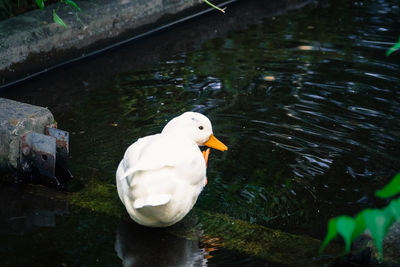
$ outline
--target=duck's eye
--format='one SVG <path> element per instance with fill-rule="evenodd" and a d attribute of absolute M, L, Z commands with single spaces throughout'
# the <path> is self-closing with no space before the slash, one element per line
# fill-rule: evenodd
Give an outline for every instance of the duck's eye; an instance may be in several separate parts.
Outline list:
<path fill-rule="evenodd" d="M 205 128 L 202 126 L 197 127 L 201 130 L 203 130 Z"/>

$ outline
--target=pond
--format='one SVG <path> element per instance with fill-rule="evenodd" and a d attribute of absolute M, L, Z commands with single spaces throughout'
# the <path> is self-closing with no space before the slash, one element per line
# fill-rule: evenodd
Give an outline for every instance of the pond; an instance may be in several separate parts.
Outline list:
<path fill-rule="evenodd" d="M 218 214 L 225 214 L 232 218 L 298 235 L 306 235 L 323 240 L 329 218 L 341 214 L 353 215 L 365 207 L 374 207 L 384 204 L 374 199 L 374 191 L 389 181 L 400 169 L 400 53 L 396 52 L 388 57 L 384 55 L 400 35 L 400 5 L 396 0 L 330 1 L 243 1 L 230 6 L 226 15 L 215 12 L 126 45 L 50 72 L 2 91 L 0 96 L 47 107 L 53 112 L 60 128 L 71 132 L 71 171 L 82 186 L 81 193 L 97 183 L 113 191 L 115 182 L 115 171 L 126 148 L 139 137 L 159 132 L 169 119 L 189 110 L 205 113 L 212 121 L 215 135 L 230 148 L 227 152 L 212 151 L 208 167 L 208 184 L 200 196 L 195 208 Z M 155 266 L 217 265 L 239 263 L 245 265 L 258 265 L 265 262 L 259 258 L 221 248 L 217 249 L 191 240 L 163 231 L 146 229 L 99 213 L 88 213 L 68 207 L 69 215 L 63 216 L 63 209 L 51 207 L 57 216 L 52 226 L 28 231 L 18 230 L 19 234 L 1 233 L 8 243 L 0 246 L 0 255 L 8 258 L 7 262 L 47 264 L 51 262 L 68 265 L 121 265 L 121 257 L 128 266 L 133 263 Z M 15 187 L 2 185 L 4 192 L 14 192 Z M 149 250 L 138 247 L 138 242 L 145 243 Z M 20 257 L 33 247 L 36 252 L 29 252 L 26 258 Z M 5 201 L 15 194 L 7 193 Z M 99 205 L 107 205 L 97 198 Z M 175 251 L 185 251 L 180 256 Z"/>

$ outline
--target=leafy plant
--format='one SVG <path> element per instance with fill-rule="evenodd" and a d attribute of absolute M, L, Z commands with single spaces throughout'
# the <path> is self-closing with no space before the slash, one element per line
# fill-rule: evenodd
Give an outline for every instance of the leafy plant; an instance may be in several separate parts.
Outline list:
<path fill-rule="evenodd" d="M 47 0 L 36 0 L 36 2 L 39 8 L 42 9 L 45 7 L 44 2 Z"/>
<path fill-rule="evenodd" d="M 53 20 L 58 24 L 66 28 L 68 27 L 66 25 L 61 18 L 57 15 L 55 10 L 53 8 Z"/>
<path fill-rule="evenodd" d="M 71 0 L 60 0 L 57 9 L 53 9 L 53 18 L 54 22 L 66 28 L 67 26 L 61 18 L 57 13 L 60 7 L 60 4 L 63 3 L 72 7 L 76 10 L 80 12 L 82 12 L 81 8 L 73 1 Z M 225 8 L 220 8 L 207 0 L 203 0 L 203 2 L 204 2 L 216 9 L 224 13 L 225 13 Z M 45 2 L 48 0 L 35 0 L 36 4 L 40 9 L 44 9 L 45 7 Z M 22 0 L 18 0 L 17 2 L 19 8 L 21 1 Z M 6 7 L 8 8 L 7 10 L 11 8 Z M 0 4 L 2 3 L 0 0 Z M 3 7 L 3 9 L 7 9 L 5 8 Z"/>
<path fill-rule="evenodd" d="M 389 198 L 394 196 L 399 193 L 400 193 L 400 174 L 399 172 L 389 184 L 382 189 L 377 191 L 375 194 L 379 197 L 382 198 Z"/>
<path fill-rule="evenodd" d="M 321 253 L 331 241 L 339 235 L 342 236 L 345 243 L 345 251 L 346 253 L 350 252 L 352 242 L 360 236 L 364 231 L 368 229 L 381 257 L 383 254 L 383 240 L 385 235 L 390 227 L 395 221 L 400 220 L 400 198 L 391 200 L 389 205 L 381 209 L 366 209 L 359 213 L 353 218 L 345 215 L 336 217 L 329 220 L 328 225 L 328 231 L 324 241 L 320 249 Z M 389 184 L 388 184 L 382 189 L 375 192 L 376 196 L 383 198 L 390 198 L 400 193 L 400 173 L 398 173 Z"/>
<path fill-rule="evenodd" d="M 58 11 L 61 3 L 65 3 L 65 4 L 70 6 L 77 10 L 77 11 L 82 12 L 81 8 L 73 1 L 71 0 L 60 0 L 59 4 L 57 8 L 58 9 L 53 9 L 53 18 L 54 22 L 66 28 L 67 26 L 61 18 L 57 15 L 56 11 Z M 39 8 L 42 9 L 45 7 L 45 2 L 48 0 L 36 0 L 36 3 Z M 18 3 L 19 5 L 19 2 Z"/>
<path fill-rule="evenodd" d="M 397 43 L 386 52 L 386 56 L 388 56 L 392 53 L 399 49 L 400 49 L 400 36 L 399 39 Z"/>

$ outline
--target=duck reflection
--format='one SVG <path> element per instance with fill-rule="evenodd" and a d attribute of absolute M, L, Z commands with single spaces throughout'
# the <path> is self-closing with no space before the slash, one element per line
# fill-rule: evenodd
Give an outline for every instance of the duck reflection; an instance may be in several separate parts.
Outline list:
<path fill-rule="evenodd" d="M 117 232 L 115 246 L 115 250 L 118 256 L 122 261 L 124 266 L 145 266 L 149 267 L 154 266 L 207 266 L 207 253 L 204 249 L 200 248 L 198 240 L 189 240 L 177 237 L 167 232 L 167 229 L 161 228 L 152 228 L 144 227 L 132 222 L 121 221 L 118 227 Z"/>

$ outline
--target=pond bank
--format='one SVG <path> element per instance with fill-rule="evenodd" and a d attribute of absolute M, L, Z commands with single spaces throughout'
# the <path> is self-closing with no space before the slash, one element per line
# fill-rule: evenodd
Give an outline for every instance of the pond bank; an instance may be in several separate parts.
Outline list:
<path fill-rule="evenodd" d="M 53 4 L 42 10 L 35 10 L 0 22 L 0 88 L 47 71 L 63 64 L 75 61 L 133 40 L 212 10 L 209 6 L 200 0 L 180 0 L 168 1 L 162 0 L 142 1 L 138 0 L 132 1 L 116 1 L 97 0 L 95 1 L 84 1 L 78 3 L 83 12 L 78 12 L 66 5 Z M 65 28 L 53 21 L 53 13 L 54 9 L 68 27 Z M 223 6 L 236 0 L 224 1 L 219 1 Z"/>

